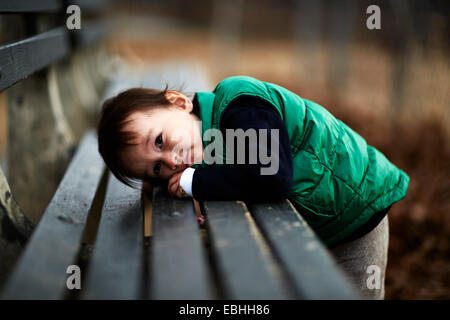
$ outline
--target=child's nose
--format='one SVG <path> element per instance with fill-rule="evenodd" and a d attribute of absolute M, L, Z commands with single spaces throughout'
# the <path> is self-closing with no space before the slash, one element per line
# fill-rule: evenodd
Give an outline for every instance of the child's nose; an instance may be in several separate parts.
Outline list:
<path fill-rule="evenodd" d="M 165 161 L 168 166 L 174 171 L 181 162 L 180 160 L 181 160 L 175 152 L 171 151 L 170 151 L 165 154 Z"/>

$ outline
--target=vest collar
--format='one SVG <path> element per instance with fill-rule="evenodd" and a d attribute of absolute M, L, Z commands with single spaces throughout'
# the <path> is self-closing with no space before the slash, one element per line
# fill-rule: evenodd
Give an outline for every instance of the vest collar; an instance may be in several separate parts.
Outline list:
<path fill-rule="evenodd" d="M 196 92 L 196 97 L 199 107 L 199 117 L 202 122 L 202 140 L 205 132 L 212 127 L 213 106 L 215 99 L 215 94 L 212 92 Z M 206 141 L 203 140 L 204 147 L 206 147 Z"/>

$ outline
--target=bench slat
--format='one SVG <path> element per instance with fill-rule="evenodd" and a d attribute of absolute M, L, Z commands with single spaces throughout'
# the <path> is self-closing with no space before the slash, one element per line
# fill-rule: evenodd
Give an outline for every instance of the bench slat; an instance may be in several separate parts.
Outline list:
<path fill-rule="evenodd" d="M 329 255 L 326 249 L 301 216 L 289 202 L 286 200 L 277 203 L 267 204 L 254 204 L 249 207 L 257 222 L 271 245 L 277 253 L 284 266 L 287 270 L 300 296 L 305 299 L 357 299 L 358 297 L 356 293 L 344 275 Z"/>
<path fill-rule="evenodd" d="M 0 65 L 1 69 L 0 86 L 0 92 L 21 80 L 55 62 L 68 54 L 70 49 L 69 38 L 66 27 L 60 27 L 32 37 L 6 45 L 0 46 Z"/>
<path fill-rule="evenodd" d="M 226 294 L 228 299 L 285 299 L 290 297 L 289 290 L 270 251 L 258 230 L 244 203 L 239 201 L 205 201 L 204 208 L 214 256 L 216 256 L 218 271 Z"/>
<path fill-rule="evenodd" d="M 97 140 L 94 133 L 89 133 L 83 139 L 56 192 L 29 241 L 14 271 L 4 289 L 2 299 L 56 299 L 61 298 L 66 289 L 66 281 L 69 275 L 65 273 L 68 266 L 74 264 L 78 253 L 85 224 L 89 211 L 104 169 L 104 164 L 97 150 Z"/>
<path fill-rule="evenodd" d="M 167 192 L 159 187 L 155 187 L 153 195 L 153 225 L 150 264 L 150 298 L 155 299 L 212 299 L 213 291 L 209 271 L 207 267 L 206 256 L 202 243 L 192 200 L 172 199 Z"/>
<path fill-rule="evenodd" d="M 141 299 L 143 270 L 143 204 L 140 190 L 131 188 L 120 182 L 110 173 L 106 196 L 94 250 L 88 269 L 88 273 L 83 298 L 88 299 Z"/>

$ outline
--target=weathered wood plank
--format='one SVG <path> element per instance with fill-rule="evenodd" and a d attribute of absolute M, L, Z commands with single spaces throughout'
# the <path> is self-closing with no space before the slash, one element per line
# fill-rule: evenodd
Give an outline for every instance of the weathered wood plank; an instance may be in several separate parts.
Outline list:
<path fill-rule="evenodd" d="M 201 240 L 193 204 L 191 200 L 172 199 L 166 191 L 158 187 L 154 189 L 153 198 L 153 232 L 150 262 L 150 298 L 155 299 L 213 299 L 213 290 L 207 265 L 206 256 Z"/>
<path fill-rule="evenodd" d="M 90 299 L 140 299 L 142 291 L 143 251 L 143 204 L 140 190 L 131 188 L 120 182 L 110 173 L 106 196 L 94 250 L 88 269 L 88 273 L 83 298 Z"/>
<path fill-rule="evenodd" d="M 23 254 L 5 287 L 2 295 L 2 299 L 59 299 L 64 292 L 67 278 L 66 269 L 75 262 L 89 211 L 104 169 L 103 162 L 97 150 L 97 140 L 94 133 L 89 133 L 83 139 L 53 198 L 29 241 Z"/>
<path fill-rule="evenodd" d="M 59 0 L 41 0 L 37 1 L 23 0 L 2 0 L 0 3 L 0 13 L 17 13 L 40 12 L 55 12 L 60 11 L 62 7 L 63 1 Z"/>
<path fill-rule="evenodd" d="M 282 274 L 269 249 L 256 226 L 244 203 L 237 201 L 205 201 L 204 206 L 204 212 L 206 219 L 213 252 L 217 262 L 218 271 L 227 299 L 284 299 L 290 297 L 289 288 L 283 278 Z"/>
<path fill-rule="evenodd" d="M 292 282 L 296 287 L 298 296 L 305 299 L 357 299 L 358 296 L 344 275 L 332 259 L 326 249 L 301 216 L 288 201 L 288 199 L 277 203 L 265 204 L 251 204 L 249 208 L 257 223 L 276 252 L 283 266 L 287 271 Z"/>
<path fill-rule="evenodd" d="M 42 69 L 65 56 L 69 53 L 69 36 L 66 28 L 60 27 L 23 40 L 6 45 L 0 46 L 0 91 L 4 90 L 17 82 Z"/>
<path fill-rule="evenodd" d="M 7 215 L 10 220 L 19 233 L 26 239 L 31 235 L 34 228 L 33 224 L 25 215 L 19 205 L 16 201 L 1 167 L 0 168 L 0 211 Z"/>
<path fill-rule="evenodd" d="M 144 194 L 143 196 L 144 202 L 144 236 L 147 237 L 151 237 L 152 235 L 152 199 L 149 198 L 148 195 Z"/>

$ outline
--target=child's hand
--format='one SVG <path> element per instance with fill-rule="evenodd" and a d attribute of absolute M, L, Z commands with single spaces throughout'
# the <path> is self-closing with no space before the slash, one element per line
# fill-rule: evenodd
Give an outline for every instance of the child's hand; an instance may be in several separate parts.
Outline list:
<path fill-rule="evenodd" d="M 180 182 L 181 176 L 184 171 L 180 171 L 182 172 L 175 173 L 169 180 L 168 185 L 168 191 L 170 195 L 180 198 L 183 198 L 187 197 L 185 192 L 181 189 Z"/>

